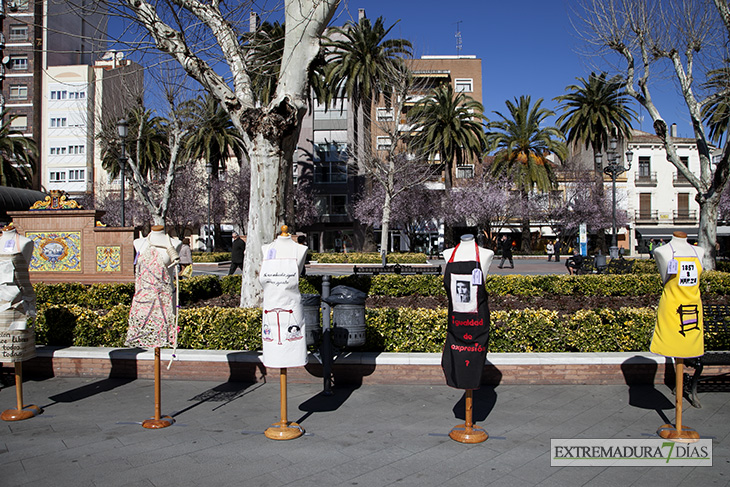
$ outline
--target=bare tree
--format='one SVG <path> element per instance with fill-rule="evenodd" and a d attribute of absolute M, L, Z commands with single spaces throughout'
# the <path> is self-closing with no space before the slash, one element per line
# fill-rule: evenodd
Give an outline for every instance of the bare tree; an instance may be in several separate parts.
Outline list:
<path fill-rule="evenodd" d="M 699 86 L 708 70 L 715 69 L 727 58 L 726 46 L 730 39 L 730 13 L 726 0 L 679 0 L 663 1 L 641 0 L 583 0 L 583 10 L 580 14 L 586 39 L 601 52 L 611 52 L 620 56 L 626 91 L 644 107 L 653 121 L 655 133 L 661 140 L 669 160 L 697 191 L 696 199 L 700 206 L 699 245 L 708 250 L 702 264 L 708 270 L 715 268 L 716 227 L 719 203 L 730 173 L 730 142 L 726 139 L 722 154 L 716 165 L 712 162 L 710 141 L 703 123 L 703 108 L 721 98 L 730 96 L 730 88 L 702 94 Z M 677 83 L 694 131 L 700 162 L 700 176 L 693 174 L 681 161 L 667 132 L 667 125 L 651 97 L 652 85 L 662 77 L 662 69 L 670 68 Z"/>
<path fill-rule="evenodd" d="M 154 47 L 168 55 L 182 67 L 190 78 L 194 79 L 224 107 L 242 137 L 251 168 L 251 197 L 247 230 L 249 248 L 258 249 L 273 238 L 283 220 L 285 207 L 282 189 L 289 171 L 302 119 L 307 109 L 308 84 L 308 67 L 320 50 L 320 38 L 340 0 L 284 0 L 284 11 L 286 30 L 281 66 L 274 95 L 266 105 L 257 104 L 251 81 L 252 60 L 241 40 L 239 26 L 247 19 L 253 2 L 234 2 L 183 0 L 164 2 L 141 0 L 120 0 L 107 3 L 110 10 L 142 27 L 148 36 L 139 40 L 138 48 Z M 259 251 L 246 252 L 241 306 L 256 306 L 260 304 L 261 290 L 257 277 L 262 257 Z"/>

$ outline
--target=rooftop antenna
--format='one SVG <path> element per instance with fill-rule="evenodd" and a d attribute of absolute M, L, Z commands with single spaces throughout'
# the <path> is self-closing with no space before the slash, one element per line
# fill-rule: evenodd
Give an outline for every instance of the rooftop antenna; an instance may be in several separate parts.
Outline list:
<path fill-rule="evenodd" d="M 460 26 L 459 24 L 463 21 L 457 21 L 456 24 L 456 32 L 455 36 L 456 40 L 456 50 L 457 56 L 461 56 L 462 46 L 462 38 L 460 30 Z"/>

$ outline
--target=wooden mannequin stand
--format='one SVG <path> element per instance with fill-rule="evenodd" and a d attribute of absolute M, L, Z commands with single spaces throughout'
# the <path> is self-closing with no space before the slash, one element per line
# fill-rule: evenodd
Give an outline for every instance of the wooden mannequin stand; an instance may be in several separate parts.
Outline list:
<path fill-rule="evenodd" d="M 675 358 L 676 362 L 676 368 L 675 373 L 676 377 L 675 394 L 676 398 L 675 415 L 675 425 L 669 424 L 665 424 L 658 429 L 657 434 L 662 438 L 681 443 L 694 443 L 700 440 L 700 434 L 693 429 L 682 425 L 682 407 L 684 391 L 683 380 L 684 370 L 682 358 Z"/>
<path fill-rule="evenodd" d="M 474 425 L 472 420 L 473 414 L 473 390 L 469 389 L 465 391 L 466 395 L 465 405 L 465 423 L 454 427 L 449 433 L 449 437 L 458 442 L 471 444 L 485 442 L 488 438 L 488 433 L 483 429 Z"/>
<path fill-rule="evenodd" d="M 160 364 L 160 348 L 156 346 L 154 354 L 154 365 L 155 397 L 155 417 L 143 421 L 142 426 L 148 429 L 158 429 L 170 426 L 174 423 L 174 419 L 169 416 L 161 416 L 161 387 Z"/>
<path fill-rule="evenodd" d="M 22 362 L 15 362 L 15 377 L 16 389 L 17 409 L 9 409 L 0 414 L 0 419 L 7 421 L 16 421 L 28 419 L 36 416 L 42 413 L 44 411 L 39 406 L 33 405 L 23 405 L 22 372 Z"/>
<path fill-rule="evenodd" d="M 292 422 L 288 422 L 287 417 L 287 368 L 280 368 L 280 395 L 281 421 L 273 424 L 265 430 L 264 434 L 267 438 L 275 440 L 288 440 L 297 438 L 303 435 L 304 431 L 299 424 Z"/>

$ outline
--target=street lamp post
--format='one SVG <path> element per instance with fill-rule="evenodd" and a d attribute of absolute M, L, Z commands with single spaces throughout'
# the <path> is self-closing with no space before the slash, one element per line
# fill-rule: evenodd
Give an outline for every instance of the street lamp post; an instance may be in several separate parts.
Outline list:
<path fill-rule="evenodd" d="M 212 179 L 213 166 L 211 162 L 207 162 L 205 167 L 207 175 L 207 185 L 208 199 L 207 218 L 206 241 L 206 248 L 208 252 L 212 252 L 212 245 L 210 231 L 211 233 L 211 194 L 212 186 L 211 177 Z"/>
<path fill-rule="evenodd" d="M 612 182 L 612 195 L 613 199 L 612 206 L 612 244 L 609 250 L 610 258 L 616 258 L 619 256 L 617 239 L 616 216 L 616 181 L 617 177 L 631 168 L 633 153 L 630 149 L 625 153 L 627 165 L 624 166 L 617 149 L 618 143 L 617 139 L 612 137 L 609 142 L 609 146 L 607 150 L 607 156 L 608 164 L 603 169 L 604 173 L 611 176 Z M 596 167 L 600 168 L 602 164 L 602 153 L 597 153 L 594 155 Z"/>
<path fill-rule="evenodd" d="M 121 218 L 121 226 L 125 228 L 125 181 L 126 155 L 125 141 L 128 134 L 128 122 L 125 117 L 117 122 L 117 131 L 121 141 L 121 148 L 119 160 L 121 185 L 121 190 L 120 194 L 121 198 L 121 210 L 120 214 Z"/>

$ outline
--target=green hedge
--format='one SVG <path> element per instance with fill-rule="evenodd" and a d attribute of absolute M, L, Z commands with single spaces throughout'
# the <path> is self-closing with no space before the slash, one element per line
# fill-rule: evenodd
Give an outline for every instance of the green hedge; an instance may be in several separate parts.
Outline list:
<path fill-rule="evenodd" d="M 486 290 L 493 295 L 534 296 L 557 295 L 584 296 L 617 296 L 660 295 L 662 287 L 659 274 L 628 274 L 624 275 L 593 275 L 575 276 L 559 275 L 529 276 L 511 275 L 486 277 Z M 47 305 L 72 304 L 94 309 L 108 309 L 117 304 L 130 305 L 134 291 L 134 284 L 102 284 L 87 286 L 76 283 L 68 283 L 48 285 L 38 283 L 34 285 L 38 303 Z M 370 295 L 395 297 L 415 295 L 428 296 L 445 296 L 442 276 L 398 276 L 394 275 L 364 276 L 332 276 L 331 286 L 344 285 L 359 289 Z M 180 301 L 182 305 L 201 300 L 216 297 L 224 293 L 238 295 L 241 288 L 241 275 L 221 277 L 206 275 L 180 280 Z M 730 295 L 730 273 L 711 271 L 702 273 L 701 289 L 702 295 Z M 308 294 L 321 294 L 323 276 L 307 276 L 300 279 L 300 292 Z"/>
<path fill-rule="evenodd" d="M 371 252 L 325 253 L 318 253 L 310 252 L 309 257 L 311 261 L 315 261 L 319 263 L 341 263 L 364 264 L 382 264 L 382 258 L 379 253 Z M 408 264 L 427 263 L 427 256 L 423 253 L 391 253 L 387 255 L 387 262 L 393 264 L 397 263 L 402 264 Z"/>
<path fill-rule="evenodd" d="M 192 258 L 193 262 L 202 263 L 211 263 L 222 262 L 231 260 L 231 252 L 192 252 Z"/>
<path fill-rule="evenodd" d="M 617 310 L 604 309 L 582 310 L 570 315 L 562 315 L 555 311 L 530 309 L 507 311 L 495 311 L 491 313 L 492 326 L 489 352 L 597 352 L 648 351 L 655 322 L 656 311 L 649 308 L 622 308 Z M 446 309 L 383 308 L 366 310 L 366 344 L 358 351 L 381 352 L 441 352 L 446 335 Z M 126 335 L 129 306 L 117 305 L 107 312 L 94 311 L 74 305 L 46 307 L 40 310 L 37 323 L 37 341 L 41 344 L 68 346 L 93 346 L 122 347 Z M 193 309 L 181 309 L 179 319 L 179 346 L 186 349 L 259 350 L 261 346 L 260 325 L 262 312 L 258 309 L 205 307 Z M 721 338 L 707 334 L 705 346 L 707 350 L 726 350 L 730 348 L 730 339 L 726 336 Z"/>

